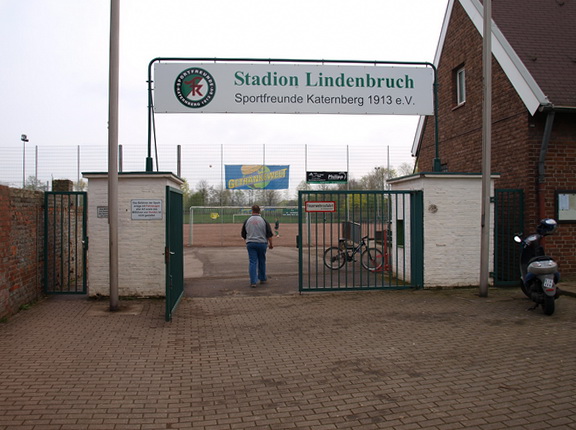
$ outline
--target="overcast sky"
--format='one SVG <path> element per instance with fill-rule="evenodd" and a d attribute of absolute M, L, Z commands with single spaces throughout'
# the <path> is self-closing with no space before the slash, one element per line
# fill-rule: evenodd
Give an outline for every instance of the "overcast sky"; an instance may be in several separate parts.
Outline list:
<path fill-rule="evenodd" d="M 266 58 L 432 62 L 448 0 L 294 0 L 282 2 L 267 0 L 120 0 L 120 92 L 119 143 L 123 145 L 124 170 L 144 170 L 147 139 L 147 64 L 155 57 Z M 108 68 L 110 0 L 0 0 L 0 56 L 2 64 L 0 71 L 0 148 L 2 155 L 0 182 L 20 186 L 22 178 L 22 134 L 28 134 L 26 172 L 34 173 L 34 147 L 39 147 L 39 177 L 44 180 L 66 174 L 76 177 L 76 145 L 82 146 L 81 171 L 107 171 Z M 411 116 L 382 116 L 238 114 L 156 114 L 156 124 L 160 171 L 176 171 L 176 145 L 182 145 L 183 164 L 182 174 L 193 186 L 198 179 L 211 175 L 217 178 L 220 172 L 213 172 L 222 158 L 225 164 L 259 163 L 265 152 L 266 163 L 302 165 L 305 144 L 309 150 L 308 170 L 339 170 L 346 166 L 346 151 L 363 160 L 356 169 L 358 176 L 378 165 L 386 165 L 388 147 L 391 167 L 413 161 L 410 153 L 418 117 Z M 66 164 L 67 173 L 59 173 Z M 291 180 L 296 186 L 300 178 Z"/>

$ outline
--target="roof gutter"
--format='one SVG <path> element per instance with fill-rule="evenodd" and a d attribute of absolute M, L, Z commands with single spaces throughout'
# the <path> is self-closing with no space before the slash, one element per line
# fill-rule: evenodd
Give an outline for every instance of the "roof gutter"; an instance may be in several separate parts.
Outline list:
<path fill-rule="evenodd" d="M 546 218 L 545 209 L 545 182 L 546 178 L 545 171 L 545 162 L 554 121 L 556 110 L 548 110 L 541 146 L 538 164 L 538 202 L 539 218 L 541 219 Z"/>
<path fill-rule="evenodd" d="M 552 104 L 548 104 L 546 105 L 542 105 L 537 109 L 541 112 L 551 112 L 553 111 L 559 113 L 563 113 L 576 114 L 576 107 L 566 106 L 556 106 Z"/>

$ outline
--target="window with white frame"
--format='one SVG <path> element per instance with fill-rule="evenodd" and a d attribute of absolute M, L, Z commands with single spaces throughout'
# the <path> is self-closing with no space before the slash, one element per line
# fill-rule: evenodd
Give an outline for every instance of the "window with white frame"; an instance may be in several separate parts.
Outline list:
<path fill-rule="evenodd" d="M 465 70 L 464 66 L 457 69 L 455 74 L 456 100 L 457 105 L 461 105 L 465 103 L 466 99 L 466 93 Z"/>

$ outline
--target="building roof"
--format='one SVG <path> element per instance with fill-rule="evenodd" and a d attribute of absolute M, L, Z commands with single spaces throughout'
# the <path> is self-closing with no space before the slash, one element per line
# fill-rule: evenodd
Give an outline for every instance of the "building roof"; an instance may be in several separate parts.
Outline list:
<path fill-rule="evenodd" d="M 576 107 L 576 0 L 492 0 L 492 16 L 493 20 L 548 99 L 556 107 Z"/>
<path fill-rule="evenodd" d="M 576 111 L 576 0 L 492 0 L 492 52 L 532 116 L 540 107 L 568 108 Z M 438 66 L 441 56 L 447 30 L 455 1 L 460 3 L 481 35 L 483 34 L 483 6 L 479 0 L 449 0 L 435 57 L 434 64 Z M 425 117 L 420 117 L 412 150 L 413 155 L 417 154 Z"/>

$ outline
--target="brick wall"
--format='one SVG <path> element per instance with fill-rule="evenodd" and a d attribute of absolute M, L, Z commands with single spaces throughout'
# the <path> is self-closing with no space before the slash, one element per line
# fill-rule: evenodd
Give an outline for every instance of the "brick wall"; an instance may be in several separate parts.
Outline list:
<path fill-rule="evenodd" d="M 438 68 L 439 144 L 439 156 L 444 167 L 450 172 L 479 173 L 482 167 L 482 38 L 459 3 L 455 2 Z M 525 202 L 525 232 L 532 232 L 540 217 L 538 202 L 538 162 L 546 118 L 546 113 L 537 113 L 531 116 L 497 61 L 493 59 L 492 96 L 492 172 L 500 174 L 500 179 L 495 182 L 495 188 L 516 188 L 524 190 Z M 557 114 L 546 160 L 546 181 L 544 185 L 545 217 L 555 217 L 555 189 L 576 189 L 576 123 L 574 115 Z M 576 237 L 576 224 L 563 224 L 557 235 L 547 240 L 547 252 L 559 261 L 562 271 L 570 275 L 576 275 L 576 255 L 573 244 Z M 426 121 L 418 159 L 418 170 L 422 172 L 431 171 L 435 154 L 433 118 L 429 117 Z M 463 65 L 466 72 L 466 102 L 460 106 L 455 105 L 455 70 Z"/>
<path fill-rule="evenodd" d="M 548 155 L 546 161 L 546 176 L 544 184 L 545 202 L 545 210 L 546 216 L 554 217 L 556 213 L 555 191 L 560 190 L 576 190 L 576 119 L 574 115 L 556 114 Z M 576 223 L 561 223 L 555 235 L 546 239 L 546 245 L 547 252 L 558 260 L 562 274 L 576 279 Z"/>
<path fill-rule="evenodd" d="M 15 314 L 21 306 L 37 300 L 42 294 L 44 222 L 43 213 L 43 193 L 0 186 L 0 319 Z"/>

